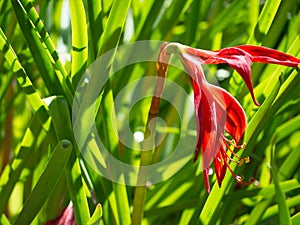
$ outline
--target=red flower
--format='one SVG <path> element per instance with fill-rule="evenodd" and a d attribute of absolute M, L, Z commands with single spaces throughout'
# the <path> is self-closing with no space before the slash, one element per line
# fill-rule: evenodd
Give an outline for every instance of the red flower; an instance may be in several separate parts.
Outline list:
<path fill-rule="evenodd" d="M 216 175 L 219 186 L 220 186 L 227 170 L 228 169 L 239 183 L 248 184 L 254 181 L 252 177 L 249 182 L 244 182 L 242 177 L 235 174 L 229 166 L 229 160 L 238 163 L 249 162 L 249 158 L 241 158 L 234 153 L 234 148 L 243 148 L 245 145 L 237 145 L 241 140 L 247 125 L 245 112 L 238 102 L 228 92 L 221 88 L 210 84 L 206 80 L 201 65 L 206 64 L 212 64 L 227 63 L 241 75 L 247 86 L 256 105 L 259 105 L 254 96 L 253 88 L 251 78 L 251 66 L 252 62 L 257 62 L 272 63 L 295 67 L 300 63 L 300 60 L 294 57 L 278 51 L 264 47 L 252 46 L 247 45 L 227 48 L 217 51 L 211 51 L 196 49 L 176 43 L 162 45 L 157 70 L 159 76 L 166 77 L 167 65 L 171 54 L 178 53 L 186 71 L 191 77 L 191 81 L 194 93 L 194 99 L 195 113 L 197 124 L 197 142 L 195 150 L 194 161 L 196 161 L 201 150 L 202 153 L 202 162 L 205 186 L 208 193 L 210 192 L 209 175 L 210 164 L 213 162 Z M 231 156 L 237 157 L 237 161 L 231 158 Z"/>
<path fill-rule="evenodd" d="M 228 148 L 233 155 L 232 148 L 241 148 L 244 146 L 237 146 L 243 135 L 247 124 L 245 112 L 238 102 L 228 92 L 221 88 L 207 83 L 200 64 L 199 65 L 195 64 L 189 55 L 184 54 L 180 54 L 182 62 L 185 68 L 186 72 L 192 76 L 192 84 L 194 92 L 194 99 L 195 113 L 197 124 L 197 141 L 194 158 L 194 162 L 196 161 L 201 150 L 202 153 L 202 164 L 204 175 L 204 180 L 207 192 L 210 193 L 209 174 L 210 165 L 213 161 L 219 187 L 220 186 L 228 168 L 235 178 L 241 183 L 243 183 L 242 178 L 236 175 L 231 169 L 227 160 L 235 161 L 226 153 Z M 246 160 L 238 157 L 238 164 Z M 228 139 L 225 135 L 230 136 Z"/>
<path fill-rule="evenodd" d="M 241 75 L 245 82 L 250 92 L 254 102 L 257 105 L 259 105 L 254 96 L 254 95 L 251 77 L 251 68 L 252 62 L 270 63 L 293 67 L 297 67 L 300 62 L 300 59 L 296 58 L 292 56 L 269 48 L 257 46 L 245 45 L 240 46 L 232 47 L 222 49 L 218 51 L 210 51 L 185 47 L 184 50 L 186 53 L 196 57 L 201 64 L 217 64 L 226 63 L 234 69 Z"/>

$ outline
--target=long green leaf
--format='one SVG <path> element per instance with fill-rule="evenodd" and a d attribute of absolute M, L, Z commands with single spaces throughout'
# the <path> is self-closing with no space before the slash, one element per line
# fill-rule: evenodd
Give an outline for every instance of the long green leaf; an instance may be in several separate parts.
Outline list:
<path fill-rule="evenodd" d="M 79 158 L 75 155 L 79 154 L 78 150 L 74 144 L 74 150 L 71 155 L 67 163 L 65 172 L 68 185 L 68 188 L 73 205 L 74 210 L 77 223 L 80 224 L 86 224 L 90 218 L 90 214 L 87 200 L 87 196 L 84 189 L 83 176 L 82 171 L 80 167 Z M 67 138 L 72 141 L 74 141 L 72 130 L 71 120 L 67 102 L 63 97 L 54 97 L 51 102 L 49 106 L 54 125 L 57 135 L 58 139 L 63 139 Z"/>
<path fill-rule="evenodd" d="M 106 26 L 105 27 L 104 32 L 101 37 L 100 48 L 98 52 L 98 56 L 100 56 L 107 51 L 112 49 L 116 47 L 120 40 L 122 32 L 123 32 L 127 15 L 131 2 L 130 0 L 128 1 L 117 0 L 113 2 L 112 7 L 110 11 Z M 118 212 L 119 222 L 121 224 L 130 224 L 130 216 L 128 199 L 127 195 L 126 186 L 119 184 L 113 184 L 113 188 L 115 192 Z M 107 133 L 114 134 L 111 120 L 112 121 L 115 121 L 114 109 L 113 105 L 113 96 L 111 91 L 108 91 L 104 99 L 103 98 L 104 107 L 103 114 L 107 115 L 106 120 L 111 122 L 106 122 L 104 129 Z M 118 142 L 114 139 L 114 135 L 109 135 L 106 143 L 112 151 L 116 151 L 118 147 Z"/>
<path fill-rule="evenodd" d="M 274 182 L 275 190 L 275 196 L 277 201 L 279 214 L 279 220 L 281 224 L 291 225 L 291 222 L 289 213 L 289 209 L 286 203 L 286 198 L 280 186 L 278 175 L 277 162 L 275 161 L 277 157 L 276 158 L 277 154 L 275 152 L 275 147 L 273 144 L 274 148 L 270 150 L 273 152 L 271 167 Z"/>
<path fill-rule="evenodd" d="M 44 48 L 44 54 L 48 53 L 49 57 L 49 61 L 53 61 L 54 63 L 55 74 L 57 77 L 62 88 L 69 103 L 69 105 L 72 101 L 72 98 L 74 91 L 71 84 L 65 68 L 64 67 L 59 57 L 54 45 L 50 36 L 46 30 L 43 23 L 36 10 L 32 4 L 32 2 L 27 0 L 21 0 L 20 2 L 20 6 L 24 7 L 25 10 L 28 17 L 28 19 L 32 24 L 36 32 L 35 35 L 39 35 L 40 37 L 40 42 L 46 46 L 46 48 Z"/>
<path fill-rule="evenodd" d="M 37 142 L 39 136 L 42 135 L 41 131 L 42 127 L 38 120 L 39 119 L 35 116 L 32 121 L 32 123 L 28 129 L 27 129 L 22 141 L 16 150 L 17 154 L 16 155 L 5 168 L 1 174 L 0 181 L 0 199 L 1 197 L 0 206 L 0 214 L 4 212 L 6 205 L 15 185 L 19 181 L 21 173 L 26 167 L 27 162 L 30 156 L 30 149 L 32 149 L 39 146 Z"/>
<path fill-rule="evenodd" d="M 89 48 L 88 52 L 89 56 L 88 55 L 89 64 L 93 62 L 96 59 L 99 47 L 100 47 L 100 37 L 103 31 L 102 22 L 101 18 L 103 19 L 104 17 L 102 7 L 100 1 L 94 0 L 88 0 L 87 3 L 87 12 L 89 20 L 88 35 L 88 40 Z"/>
<path fill-rule="evenodd" d="M 24 7 L 20 1 L 16 1 L 12 0 L 11 2 L 16 15 L 17 20 L 21 29 L 26 40 L 33 57 L 37 65 L 41 75 L 45 83 L 46 87 L 51 94 L 62 94 L 63 92 L 61 85 L 58 78 L 54 67 L 53 66 L 53 61 L 50 59 L 44 46 L 40 39 L 40 35 L 35 29 L 33 25 L 34 23 L 30 19 L 27 14 L 24 10 Z"/>
<path fill-rule="evenodd" d="M 50 129 L 50 124 L 48 108 L 41 98 L 39 94 L 35 91 L 35 89 L 32 84 L 32 83 L 23 67 L 20 62 L 17 56 L 12 47 L 8 42 L 6 37 L 1 28 L 0 30 L 0 49 L 4 54 L 4 56 L 7 61 L 11 67 L 16 76 L 16 78 L 18 82 L 29 101 L 33 110 L 38 113 L 37 114 L 41 124 L 42 124 L 45 131 L 49 131 Z M 51 137 L 53 141 L 57 139 L 56 138 L 53 134 L 54 133 L 50 132 L 49 135 L 53 135 Z"/>
<path fill-rule="evenodd" d="M 114 0 L 113 3 L 112 8 L 109 14 L 108 20 L 104 30 L 104 32 L 101 37 L 100 48 L 98 52 L 98 56 L 100 56 L 104 53 L 116 47 L 120 40 L 121 35 L 124 29 L 124 27 L 128 10 L 131 3 L 131 1 L 129 0 L 124 1 L 122 0 Z"/>
<path fill-rule="evenodd" d="M 72 65 L 71 74 L 73 86 L 76 87 L 83 73 L 85 72 L 86 68 L 88 53 L 88 43 L 86 15 L 83 3 L 83 1 L 79 0 L 75 0 L 70 3 L 71 18 L 72 30 Z"/>
<path fill-rule="evenodd" d="M 63 173 L 71 153 L 72 148 L 72 144 L 67 140 L 61 140 L 57 145 L 48 163 L 37 184 L 36 184 L 29 197 L 26 201 L 24 206 L 22 210 L 16 219 L 14 224 L 29 224 L 33 220 L 35 216 L 39 211 L 49 196 L 53 188 L 56 184 L 58 180 Z"/>

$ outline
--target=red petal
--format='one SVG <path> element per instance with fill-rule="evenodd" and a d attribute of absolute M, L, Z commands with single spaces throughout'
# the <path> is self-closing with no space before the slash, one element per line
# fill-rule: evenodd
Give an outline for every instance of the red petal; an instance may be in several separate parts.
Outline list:
<path fill-rule="evenodd" d="M 246 115 L 243 109 L 237 100 L 229 93 L 225 90 L 217 86 L 210 85 L 210 89 L 218 103 L 220 105 L 219 108 L 222 108 L 221 114 L 217 116 L 219 117 L 223 116 L 223 112 L 225 109 L 226 114 L 225 129 L 227 133 L 231 135 L 232 138 L 238 143 L 243 135 L 247 125 L 246 116 Z M 217 120 L 221 121 L 222 117 Z"/>
<path fill-rule="evenodd" d="M 205 60 L 204 63 L 209 64 L 213 64 L 226 63 L 233 68 L 241 75 L 245 82 L 249 90 L 253 100 L 255 104 L 259 106 L 259 104 L 256 100 L 254 94 L 251 76 L 251 71 L 252 59 L 250 55 L 246 52 L 240 49 L 233 47 L 231 48 L 226 48 L 219 51 L 213 56 Z"/>
<path fill-rule="evenodd" d="M 300 59 L 285 53 L 269 48 L 265 47 L 248 45 L 244 45 L 235 47 L 241 49 L 251 55 L 252 61 L 255 62 L 270 63 L 284 65 L 284 66 L 297 67 L 300 62 Z"/>
<path fill-rule="evenodd" d="M 215 108 L 220 106 L 214 101 L 216 101 L 202 72 L 201 65 L 196 65 L 192 58 L 187 58 L 186 59 L 187 55 L 180 54 L 181 59 L 186 71 L 191 77 L 194 93 L 194 99 L 195 113 L 197 125 L 197 143 L 195 151 L 194 161 L 196 161 L 198 157 L 200 150 L 202 150 L 202 158 L 203 168 L 206 169 L 208 168 L 215 157 L 220 147 L 221 141 L 220 132 L 218 132 L 218 126 L 221 126 L 221 122 L 217 120 L 217 116 L 223 109 L 223 116 L 218 118 L 226 118 L 225 109 Z M 222 132 L 224 132 L 225 123 L 224 119 L 222 119 L 224 126 Z"/>
<path fill-rule="evenodd" d="M 195 150 L 194 161 L 196 161 L 201 150 L 202 152 L 202 165 L 204 176 L 204 181 L 206 189 L 208 193 L 210 192 L 209 177 L 208 172 L 209 174 L 210 165 L 213 161 L 218 153 L 220 149 L 222 141 L 222 136 L 219 134 L 223 134 L 225 129 L 225 122 L 223 118 L 226 118 L 225 104 L 219 104 L 217 99 L 215 98 L 213 90 L 211 90 L 210 86 L 206 81 L 202 71 L 200 65 L 197 65 L 188 58 L 185 58 L 185 55 L 181 55 L 181 59 L 186 71 L 190 75 L 194 93 L 194 100 L 195 112 L 197 128 L 197 142 Z M 218 118 L 221 118 L 222 122 L 218 121 Z M 217 131 L 221 128 L 221 132 Z"/>
<path fill-rule="evenodd" d="M 219 109 L 217 103 L 216 105 L 214 97 L 211 93 L 204 89 L 204 84 L 201 88 L 202 92 L 201 104 L 198 110 L 198 118 L 200 126 L 199 133 L 199 137 L 198 142 L 202 143 L 201 147 L 202 151 L 202 163 L 203 168 L 209 168 L 211 163 L 215 158 L 219 151 L 221 145 L 222 137 L 219 130 L 220 129 L 224 131 L 224 120 L 218 121 L 217 111 L 218 112 L 225 109 Z"/>
<path fill-rule="evenodd" d="M 202 142 L 200 139 L 200 134 L 199 136 L 200 130 L 200 121 L 198 113 L 199 105 L 200 107 L 201 95 L 201 91 L 198 83 L 193 80 L 191 80 L 193 88 L 194 94 L 194 98 L 195 116 L 196 120 L 197 134 L 197 142 L 195 150 L 193 162 L 197 162 L 196 161 L 199 155 L 201 149 L 202 143 Z"/>
<path fill-rule="evenodd" d="M 220 151 L 214 161 L 214 167 L 219 187 L 221 187 L 221 184 L 225 176 L 227 167 L 226 166 L 225 162 L 223 161 L 227 159 L 225 158 L 224 157 L 222 151 Z M 223 145 L 222 147 L 224 147 Z"/>
<path fill-rule="evenodd" d="M 238 102 L 226 91 L 216 86 L 209 84 L 206 80 L 200 65 L 197 65 L 193 57 L 184 54 L 180 54 L 182 62 L 188 74 L 192 77 L 191 79 L 194 92 L 194 99 L 195 113 L 197 125 L 197 143 L 195 151 L 194 161 L 198 159 L 198 155 L 202 150 L 202 164 L 204 175 L 205 186 L 208 194 L 210 190 L 208 174 L 211 162 L 214 162 L 215 169 L 219 185 L 220 185 L 225 175 L 226 169 L 226 165 L 221 150 L 224 146 L 223 139 L 225 131 L 232 136 L 237 143 L 240 140 L 246 127 L 246 117 L 244 111 Z M 242 51 L 237 49 L 237 52 Z"/>
<path fill-rule="evenodd" d="M 209 176 L 209 168 L 207 168 L 203 170 L 204 179 L 204 183 L 206 188 L 207 193 L 209 194 L 210 193 L 210 189 Z"/>
<path fill-rule="evenodd" d="M 225 48 L 218 51 L 210 51 L 198 49 L 195 49 L 188 47 L 185 48 L 185 52 L 190 55 L 198 58 L 199 63 L 214 64 L 227 63 L 233 68 L 241 75 L 245 82 L 249 90 L 253 100 L 255 104 L 259 106 L 259 104 L 256 100 L 254 96 L 253 87 L 251 77 L 251 68 L 252 62 L 271 63 L 282 65 L 286 66 L 297 67 L 300 62 L 300 59 L 273 49 L 268 48 L 259 46 L 245 45 L 241 45 L 241 46 Z"/>

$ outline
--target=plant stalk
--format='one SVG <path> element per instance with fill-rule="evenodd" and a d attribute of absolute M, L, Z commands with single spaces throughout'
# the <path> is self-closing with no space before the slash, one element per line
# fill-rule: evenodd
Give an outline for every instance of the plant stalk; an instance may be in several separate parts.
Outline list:
<path fill-rule="evenodd" d="M 143 143 L 140 162 L 140 167 L 146 166 L 151 164 L 152 159 L 152 155 L 155 149 L 155 127 L 156 123 L 155 122 L 151 124 L 152 126 L 150 131 L 150 121 L 154 118 L 158 116 L 160 102 L 163 91 L 165 85 L 168 63 L 170 59 L 170 54 L 166 52 L 167 43 L 162 45 L 159 56 L 157 66 L 157 75 L 158 75 L 156 84 L 150 107 L 147 121 L 146 126 L 145 135 L 145 139 Z M 143 170 L 139 170 L 137 186 L 135 190 L 133 205 L 132 221 L 132 225 L 140 225 L 142 222 L 144 211 L 144 206 L 146 197 L 147 187 L 145 183 L 145 177 L 148 177 Z M 149 145 L 149 140 L 153 147 L 151 150 L 145 150 Z"/>

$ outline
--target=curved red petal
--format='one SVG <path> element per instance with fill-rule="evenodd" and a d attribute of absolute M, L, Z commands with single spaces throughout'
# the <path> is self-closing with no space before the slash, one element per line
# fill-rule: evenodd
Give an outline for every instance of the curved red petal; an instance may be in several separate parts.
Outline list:
<path fill-rule="evenodd" d="M 260 46 L 246 45 L 240 45 L 242 46 L 231 47 L 222 49 L 218 51 L 210 51 L 198 49 L 194 49 L 186 46 L 186 53 L 199 58 L 201 63 L 210 64 L 219 64 L 226 63 L 234 69 L 241 75 L 245 82 L 250 92 L 252 98 L 255 104 L 259 107 L 259 104 L 255 98 L 254 94 L 252 81 L 251 76 L 251 68 L 252 62 L 270 63 L 293 67 L 297 67 L 300 63 L 300 59 L 285 53 L 269 48 Z"/>
<path fill-rule="evenodd" d="M 297 67 L 300 62 L 300 59 L 285 53 L 269 48 L 260 46 L 246 45 L 240 45 L 242 46 L 238 46 L 234 47 L 244 51 L 251 55 L 252 60 L 253 62 L 270 63 L 276 64 L 293 67 Z"/>
<path fill-rule="evenodd" d="M 220 106 L 218 106 L 219 110 L 218 109 L 219 114 L 218 117 L 220 117 L 224 116 L 224 111 L 226 112 L 225 131 L 229 134 L 230 134 L 233 139 L 238 143 L 243 135 L 247 125 L 247 122 L 246 115 L 243 109 L 239 103 L 230 93 L 223 89 L 217 86 L 211 85 L 210 84 L 210 89 L 214 96 Z M 218 118 L 218 121 L 224 120 L 224 118 Z"/>
<path fill-rule="evenodd" d="M 207 168 L 203 170 L 204 180 L 204 184 L 206 188 L 207 193 L 209 194 L 210 193 L 210 189 L 209 176 L 209 168 Z"/>
<path fill-rule="evenodd" d="M 203 146 L 204 134 L 201 130 L 203 126 L 202 121 L 201 105 L 202 101 L 202 91 L 200 86 L 201 80 L 205 79 L 203 74 L 202 73 L 201 68 L 199 69 L 197 65 L 188 58 L 185 58 L 189 55 L 181 54 L 180 53 L 180 58 L 185 69 L 187 73 L 190 77 L 194 94 L 194 102 L 195 112 L 197 131 L 197 143 L 195 148 L 195 152 L 193 162 L 195 162 L 196 161 Z"/>
<path fill-rule="evenodd" d="M 223 121 L 218 121 L 218 115 L 217 117 L 218 109 L 218 104 L 216 104 L 214 96 L 202 86 L 202 95 L 201 102 L 200 106 L 198 110 L 198 118 L 200 126 L 199 133 L 199 137 L 198 141 L 202 142 L 201 143 L 202 155 L 202 163 L 203 168 L 209 168 L 210 165 L 215 158 L 220 148 L 221 144 L 222 136 L 220 136 L 220 132 L 218 131 L 219 127 Z"/>
<path fill-rule="evenodd" d="M 187 54 L 200 59 L 200 62 L 206 59 L 211 57 L 211 56 L 215 54 L 215 52 L 213 51 L 206 50 L 193 48 L 188 46 L 185 46 L 184 50 Z"/>
<path fill-rule="evenodd" d="M 181 59 L 186 71 L 190 74 L 191 78 L 192 85 L 194 93 L 194 100 L 195 112 L 197 128 L 197 142 L 195 150 L 194 161 L 196 161 L 201 150 L 202 153 L 202 166 L 204 171 L 208 171 L 211 164 L 220 150 L 222 139 L 225 128 L 225 120 L 222 118 L 226 118 L 226 111 L 224 105 L 218 103 L 216 98 L 215 98 L 213 90 L 211 90 L 209 83 L 207 83 L 200 67 L 193 62 L 185 57 L 185 55 L 181 55 Z M 206 184 L 207 189 L 210 187 Z M 217 118 L 221 118 L 220 122 Z M 208 177 L 204 179 L 208 179 Z"/>
<path fill-rule="evenodd" d="M 245 82 L 249 90 L 253 100 L 255 104 L 259 106 L 259 104 L 255 98 L 254 93 L 251 75 L 251 71 L 252 59 L 250 55 L 248 53 L 241 49 L 233 47 L 229 48 L 226 48 L 216 52 L 217 54 L 205 60 L 204 63 L 209 64 L 213 64 L 226 63 L 238 72 L 241 76 Z"/>
<path fill-rule="evenodd" d="M 223 152 L 221 151 L 220 150 L 217 156 L 214 161 L 214 168 L 216 175 L 217 181 L 220 188 L 221 186 L 221 184 L 225 176 L 227 167 L 226 168 L 226 163 L 223 161 L 227 159 L 223 156 Z M 223 146 L 222 146 L 222 148 L 227 148 Z"/>
<path fill-rule="evenodd" d="M 187 56 L 181 53 L 181 59 L 186 71 L 191 77 L 192 86 L 194 91 L 194 102 L 197 127 L 197 142 L 195 152 L 194 161 L 196 161 L 201 150 L 202 153 L 202 164 L 204 175 L 205 186 L 208 194 L 210 190 L 208 173 L 211 163 L 214 162 L 214 165 L 218 182 L 220 186 L 225 175 L 226 169 L 226 157 L 222 155 L 226 148 L 223 141 L 225 131 L 232 136 L 233 139 L 237 142 L 240 140 L 246 127 L 246 116 L 240 104 L 226 91 L 216 86 L 209 84 L 206 80 L 200 66 L 195 64 L 196 61 L 185 57 Z"/>
<path fill-rule="evenodd" d="M 197 136 L 197 142 L 195 150 L 193 162 L 197 162 L 196 161 L 198 158 L 199 154 L 201 150 L 202 144 L 202 140 L 200 137 L 200 125 L 199 109 L 201 98 L 201 91 L 199 85 L 196 81 L 192 79 L 192 81 L 191 79 L 194 94 L 194 98 L 195 116 L 196 120 Z"/>

